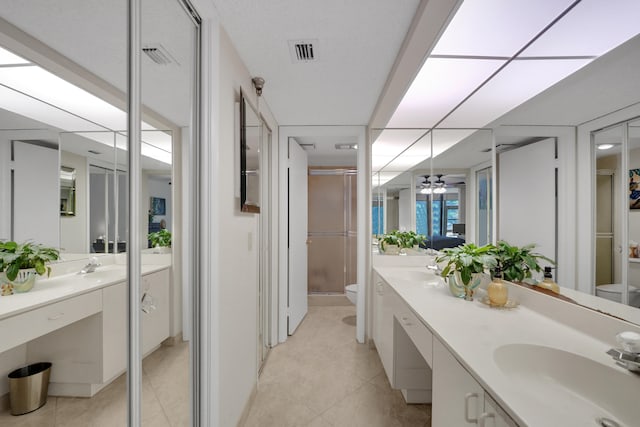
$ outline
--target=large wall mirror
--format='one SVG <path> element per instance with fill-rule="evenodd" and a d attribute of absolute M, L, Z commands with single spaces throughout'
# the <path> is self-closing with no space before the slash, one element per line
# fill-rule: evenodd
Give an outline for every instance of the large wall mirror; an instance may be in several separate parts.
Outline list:
<path fill-rule="evenodd" d="M 68 1 L 65 7 L 42 0 L 25 2 L 9 0 L 0 9 L 0 207 L 0 240 L 31 241 L 61 249 L 62 268 L 81 263 L 98 254 L 103 266 L 112 262 L 125 270 L 127 256 L 116 254 L 129 252 L 128 186 L 127 117 L 127 5 L 96 1 Z M 181 403 L 178 413 L 172 413 L 173 419 L 189 420 L 189 367 L 188 344 L 181 339 L 191 339 L 191 309 L 189 297 L 194 281 L 193 256 L 183 257 L 182 209 L 191 210 L 195 193 L 196 165 L 198 69 L 199 30 L 197 22 L 180 0 L 142 1 L 142 116 L 140 216 L 138 223 L 143 249 L 143 276 L 149 273 L 148 265 L 161 266 L 167 279 L 160 292 L 141 277 L 142 292 L 152 296 L 146 307 L 163 311 L 161 328 L 175 339 L 181 362 L 171 368 L 172 388 Z M 104 325 L 125 344 L 119 349 L 109 349 L 113 366 L 104 366 L 105 371 L 120 363 L 126 368 L 126 290 L 124 285 L 107 289 L 100 309 L 117 316 L 115 324 Z M 5 375 L 31 358 L 31 342 L 0 353 L 0 399 L 9 391 Z M 126 410 L 106 413 L 83 403 L 74 421 L 126 425 Z M 165 227 L 174 236 L 169 253 L 157 254 L 146 248 L 148 232 Z M 126 408 L 125 380 L 114 382 L 114 398 L 109 407 Z M 146 344 L 154 314 L 142 313 L 140 331 L 129 331 Z M 42 359 L 64 358 L 55 351 L 55 337 L 42 336 Z M 97 346 L 95 341 L 77 341 L 71 349 L 82 359 Z M 155 406 L 174 404 L 172 396 L 161 402 L 145 388 L 144 402 L 153 399 Z M 74 323 L 72 328 L 84 328 L 101 314 Z M 54 371 L 51 382 L 58 382 Z M 94 335 L 97 340 L 109 338 Z"/>
<path fill-rule="evenodd" d="M 240 112 L 240 203 L 241 212 L 260 213 L 260 167 L 262 134 L 263 128 L 261 119 L 241 91 Z"/>
<path fill-rule="evenodd" d="M 640 217 L 630 205 L 632 194 L 640 195 L 640 174 L 636 177 L 634 169 L 640 168 L 635 152 L 640 145 L 637 112 L 640 101 L 640 88 L 637 77 L 630 70 L 640 68 L 640 39 L 637 29 L 619 27 L 618 41 L 591 58 L 548 57 L 549 63 L 523 57 L 493 76 L 453 110 L 443 112 L 442 124 L 433 130 L 433 156 L 425 155 L 421 161 L 411 160 L 409 147 L 420 146 L 420 140 L 430 134 L 430 129 L 409 129 L 411 123 L 394 115 L 388 124 L 402 127 L 373 130 L 371 139 L 373 156 L 372 211 L 374 236 L 395 229 L 415 230 L 427 235 L 446 234 L 456 238 L 451 222 L 464 223 L 464 241 L 485 244 L 502 238 L 516 245 L 535 243 L 539 252 L 556 261 L 554 277 L 562 287 L 578 291 L 571 296 L 579 303 L 612 312 L 640 324 L 640 311 L 613 308 L 597 296 L 637 307 L 640 284 L 640 254 L 636 246 L 640 241 Z M 511 79 L 512 66 L 526 66 L 533 74 L 539 65 L 547 67 L 564 61 L 570 72 L 559 73 L 553 85 L 535 88 L 528 79 Z M 438 149 L 439 131 L 459 134 L 443 149 Z M 433 196 L 434 184 L 458 188 L 455 193 Z M 483 125 L 481 129 L 446 129 L 446 123 Z M 523 93 L 507 92 L 508 80 L 515 82 Z M 507 106 L 496 106 L 511 96 L 521 98 Z M 494 107 L 493 119 L 482 122 L 481 117 L 489 117 Z M 598 30 L 602 40 L 611 38 Z"/>

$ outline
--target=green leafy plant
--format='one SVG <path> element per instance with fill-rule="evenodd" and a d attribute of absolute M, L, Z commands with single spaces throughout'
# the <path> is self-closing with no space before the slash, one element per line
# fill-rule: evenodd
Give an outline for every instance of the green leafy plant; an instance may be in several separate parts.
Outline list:
<path fill-rule="evenodd" d="M 541 259 L 555 265 L 554 261 L 539 253 L 532 252 L 536 245 L 531 244 L 520 247 L 511 245 L 505 241 L 499 241 L 496 247 L 491 251 L 497 262 L 497 267 L 501 270 L 504 280 L 521 282 L 532 277 L 532 272 L 541 272 L 543 270 L 539 263 Z"/>
<path fill-rule="evenodd" d="M 151 243 L 151 247 L 171 247 L 171 241 L 172 237 L 171 232 L 165 229 L 162 229 L 158 231 L 148 234 L 148 239 Z"/>
<path fill-rule="evenodd" d="M 51 273 L 51 267 L 45 265 L 51 261 L 59 259 L 59 250 L 30 242 L 26 242 L 20 244 L 13 241 L 0 241 L 0 272 L 4 272 L 8 280 L 13 281 L 18 275 L 20 269 L 34 269 L 40 275 L 47 273 L 48 277 Z"/>
<path fill-rule="evenodd" d="M 474 273 L 482 273 L 486 268 L 490 269 L 496 267 L 496 259 L 492 251 L 496 248 L 492 245 L 487 245 L 479 247 L 472 243 L 468 243 L 452 248 L 446 248 L 442 250 L 442 254 L 436 258 L 436 263 L 446 262 L 446 265 L 442 271 L 441 276 L 446 278 L 458 271 L 465 286 L 469 284 Z"/>
<path fill-rule="evenodd" d="M 395 245 L 401 248 L 412 248 L 416 245 L 418 245 L 425 240 L 425 236 L 418 234 L 413 231 L 400 231 L 396 230 L 391 232 L 380 237 L 379 241 L 383 250 L 386 245 Z"/>

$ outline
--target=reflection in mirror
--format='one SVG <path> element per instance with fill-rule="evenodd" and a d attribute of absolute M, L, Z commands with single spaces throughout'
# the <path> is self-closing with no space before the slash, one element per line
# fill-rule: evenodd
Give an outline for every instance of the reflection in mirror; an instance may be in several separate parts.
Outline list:
<path fill-rule="evenodd" d="M 260 156 L 262 123 L 256 112 L 247 100 L 245 96 L 241 92 L 240 120 L 241 124 L 240 135 L 240 160 L 241 164 L 240 191 L 241 211 L 245 212 L 260 213 L 260 173 L 259 169 L 260 161 Z"/>
<path fill-rule="evenodd" d="M 57 248 L 59 246 L 60 174 L 58 159 L 59 155 L 57 136 L 53 140 L 51 132 L 22 130 L 0 131 L 0 191 L 3 207 L 0 211 L 0 239 L 14 240 L 20 242 L 29 240 Z M 35 139 L 49 133 L 49 139 Z M 10 120 L 15 115 L 7 113 L 4 117 Z M 24 119 L 25 124 L 30 120 Z"/>
<path fill-rule="evenodd" d="M 620 191 L 622 183 L 627 178 L 621 173 L 623 146 L 623 128 L 621 124 L 592 133 L 592 150 L 595 160 L 595 180 L 596 186 L 595 205 L 595 295 L 603 297 L 611 296 L 621 303 L 624 284 L 622 274 L 622 242 L 621 217 L 626 217 L 626 212 L 620 209 L 621 200 Z"/>
<path fill-rule="evenodd" d="M 631 121 L 593 132 L 592 137 L 592 149 L 595 160 L 595 226 L 595 292 L 598 296 L 640 308 L 640 256 L 638 252 L 640 239 L 640 135 L 637 121 Z"/>
<path fill-rule="evenodd" d="M 64 165 L 60 167 L 60 216 L 75 216 L 76 202 L 76 172 L 75 168 L 68 167 Z"/>

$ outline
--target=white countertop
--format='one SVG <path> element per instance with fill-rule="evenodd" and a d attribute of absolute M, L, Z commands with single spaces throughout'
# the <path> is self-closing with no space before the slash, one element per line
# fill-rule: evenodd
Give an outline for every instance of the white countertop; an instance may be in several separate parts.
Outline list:
<path fill-rule="evenodd" d="M 505 373 L 494 360 L 494 351 L 502 346 L 515 343 L 532 344 L 554 348 L 577 354 L 617 370 L 623 375 L 635 376 L 623 368 L 617 367 L 611 358 L 605 353 L 612 345 L 559 322 L 551 317 L 521 305 L 514 309 L 495 309 L 481 303 L 478 296 L 472 301 L 454 298 L 441 278 L 423 267 L 399 267 L 379 266 L 374 269 L 397 293 L 432 332 L 451 352 L 456 358 L 521 426 L 592 426 L 600 408 L 594 408 L 594 413 L 587 413 L 582 406 L 579 412 L 567 402 L 550 401 L 545 393 L 534 392 L 524 383 Z M 637 394 L 630 396 L 620 395 L 621 400 L 629 399 L 629 405 L 635 405 L 640 394 L 640 377 L 637 377 Z M 424 279 L 419 278 L 424 272 Z"/>
<path fill-rule="evenodd" d="M 75 273 L 80 269 L 74 269 L 74 273 L 62 274 L 48 278 L 39 275 L 32 291 L 6 296 L 0 296 L 0 320 L 62 300 L 70 298 L 125 281 L 127 272 L 125 264 L 105 264 L 103 261 L 103 265 L 99 266 L 94 273 L 80 274 Z M 157 264 L 144 264 L 141 268 L 142 276 L 171 267 L 169 263 L 159 263 Z"/>

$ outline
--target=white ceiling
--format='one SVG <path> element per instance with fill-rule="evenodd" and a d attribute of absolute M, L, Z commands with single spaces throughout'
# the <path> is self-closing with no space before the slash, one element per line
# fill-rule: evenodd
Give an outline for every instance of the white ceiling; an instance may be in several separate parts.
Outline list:
<path fill-rule="evenodd" d="M 212 0 L 220 16 L 221 21 L 252 76 L 262 76 L 266 81 L 263 93 L 275 117 L 281 126 L 314 125 L 367 125 L 418 6 L 419 0 L 390 1 L 386 0 L 326 0 L 322 1 L 302 0 L 295 1 L 285 0 Z M 305 63 L 293 63 L 290 55 L 288 40 L 317 39 L 317 61 Z"/>
<path fill-rule="evenodd" d="M 252 76 L 259 76 L 265 78 L 264 97 L 280 126 L 315 125 L 319 126 L 352 125 L 367 125 L 369 121 L 419 4 L 419 0 L 349 0 L 299 1 L 212 0 L 219 14 L 223 25 Z M 332 138 L 305 136 L 305 140 L 316 145 L 316 150 L 307 153 L 311 165 L 356 165 L 353 153 L 336 151 L 334 145 L 353 136 L 345 135 Z M 289 40 L 318 40 L 314 43 L 317 62 L 293 63 L 289 49 Z"/>

